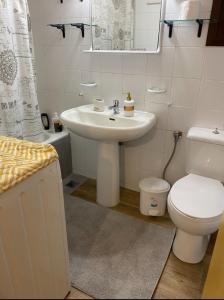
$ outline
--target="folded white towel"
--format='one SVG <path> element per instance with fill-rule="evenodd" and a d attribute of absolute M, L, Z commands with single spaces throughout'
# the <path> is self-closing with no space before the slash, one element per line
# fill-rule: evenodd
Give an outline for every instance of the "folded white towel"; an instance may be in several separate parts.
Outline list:
<path fill-rule="evenodd" d="M 191 19 L 195 19 L 199 18 L 200 12 L 201 4 L 199 0 L 186 0 L 185 2 L 184 0 L 181 6 L 180 19 L 182 20 Z"/>

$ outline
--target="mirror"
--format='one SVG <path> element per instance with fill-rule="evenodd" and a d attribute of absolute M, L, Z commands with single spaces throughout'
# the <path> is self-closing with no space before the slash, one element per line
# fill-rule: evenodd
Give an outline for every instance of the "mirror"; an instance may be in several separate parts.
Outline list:
<path fill-rule="evenodd" d="M 164 7 L 164 0 L 92 0 L 91 15 L 92 43 L 92 47 L 91 51 L 118 52 L 156 53 L 160 51 L 160 47 L 161 31 Z"/>

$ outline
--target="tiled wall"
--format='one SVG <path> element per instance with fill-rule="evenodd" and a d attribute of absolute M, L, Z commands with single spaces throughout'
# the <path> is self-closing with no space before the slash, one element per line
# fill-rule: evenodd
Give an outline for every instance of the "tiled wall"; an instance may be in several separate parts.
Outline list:
<path fill-rule="evenodd" d="M 111 104 L 113 99 L 124 99 L 126 91 L 130 91 L 136 100 L 136 107 L 155 113 L 158 117 L 157 127 L 141 139 L 124 145 L 121 149 L 121 172 L 123 184 L 130 188 L 137 189 L 139 180 L 146 176 L 160 176 L 164 165 L 169 157 L 173 145 L 172 130 L 182 130 L 186 133 L 189 127 L 194 126 L 216 127 L 224 128 L 224 47 L 204 47 L 207 33 L 207 24 L 203 29 L 202 38 L 197 38 L 197 24 L 185 24 L 174 28 L 173 38 L 169 40 L 167 27 L 165 27 L 162 45 L 162 50 L 159 55 L 139 54 L 93 54 L 83 53 L 82 50 L 89 48 L 90 42 L 89 33 L 84 40 L 80 37 L 80 31 L 74 28 L 68 28 L 66 38 L 62 39 L 61 33 L 57 30 L 46 26 L 49 22 L 74 22 L 78 21 L 89 22 L 89 0 L 64 0 L 64 4 L 60 4 L 60 0 L 29 0 L 31 12 L 36 49 L 38 77 L 38 93 L 41 110 L 48 113 L 56 111 L 61 112 L 66 109 L 91 102 L 94 97 L 103 97 L 107 104 Z M 92 177 L 96 175 L 96 143 L 74 136 L 72 138 L 73 168 L 75 172 Z M 185 174 L 184 168 L 185 152 L 185 137 L 179 146 L 174 160 L 169 169 L 168 176 L 169 180 L 174 181 Z M 178 10 L 181 0 L 167 0 L 166 14 L 168 18 L 178 18 Z M 156 86 L 168 89 L 167 93 L 162 95 L 151 95 L 146 91 L 149 86 Z M 203 17 L 209 17 L 212 4 L 212 0 L 201 0 L 203 8 L 201 13 Z M 97 88 L 89 90 L 81 89 L 79 82 L 93 79 L 98 84 Z M 84 96 L 79 96 L 80 92 L 84 92 Z"/>

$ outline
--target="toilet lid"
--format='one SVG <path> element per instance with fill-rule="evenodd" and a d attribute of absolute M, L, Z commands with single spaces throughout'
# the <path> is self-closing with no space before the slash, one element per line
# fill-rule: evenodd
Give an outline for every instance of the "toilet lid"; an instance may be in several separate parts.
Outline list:
<path fill-rule="evenodd" d="M 224 188 L 221 182 L 213 179 L 192 174 L 191 174 L 176 182 L 171 190 L 170 195 L 170 199 L 173 205 L 182 213 L 188 216 L 195 218 L 205 219 L 217 217 L 224 212 Z"/>

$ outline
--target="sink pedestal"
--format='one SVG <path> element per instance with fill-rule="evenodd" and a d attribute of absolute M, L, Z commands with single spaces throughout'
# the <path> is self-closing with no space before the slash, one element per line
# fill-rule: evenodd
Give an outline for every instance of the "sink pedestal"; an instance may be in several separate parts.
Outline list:
<path fill-rule="evenodd" d="M 119 203 L 120 199 L 120 182 L 119 177 L 120 179 L 119 172 L 119 146 L 118 142 L 98 142 L 98 150 L 97 173 L 97 203 L 104 206 L 109 207 L 114 207 Z"/>

